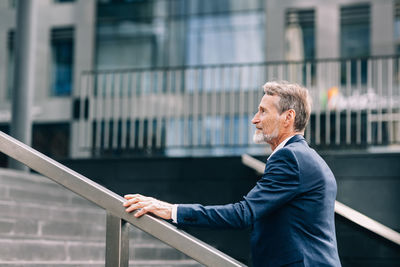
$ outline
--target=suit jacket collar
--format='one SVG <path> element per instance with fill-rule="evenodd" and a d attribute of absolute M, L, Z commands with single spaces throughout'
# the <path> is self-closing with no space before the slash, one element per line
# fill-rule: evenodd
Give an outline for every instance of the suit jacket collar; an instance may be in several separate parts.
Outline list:
<path fill-rule="evenodd" d="M 286 139 L 279 145 L 277 147 L 269 156 L 267 159 L 268 162 L 268 159 L 272 157 L 274 154 L 275 153 L 280 149 L 288 145 L 288 144 L 300 141 L 305 140 L 303 136 L 299 134 L 297 135 L 292 136 L 289 140 L 286 141 L 285 146 L 284 144 L 281 148 L 280 145 L 285 142 Z"/>
<path fill-rule="evenodd" d="M 285 145 L 286 146 L 292 143 L 302 141 L 304 140 L 305 142 L 305 138 L 302 136 L 304 135 L 298 134 L 296 135 L 295 135 L 291 138 L 289 139 Z"/>

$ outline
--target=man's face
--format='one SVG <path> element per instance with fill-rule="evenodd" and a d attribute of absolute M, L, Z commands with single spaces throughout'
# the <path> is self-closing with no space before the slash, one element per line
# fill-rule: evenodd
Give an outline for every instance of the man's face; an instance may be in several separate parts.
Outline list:
<path fill-rule="evenodd" d="M 256 126 L 256 130 L 253 138 L 254 142 L 259 144 L 264 143 L 270 143 L 277 139 L 280 131 L 281 123 L 281 117 L 276 107 L 277 107 L 279 101 L 279 97 L 277 96 L 264 95 L 259 105 L 258 110 L 253 119 L 252 118 L 252 123 Z"/>

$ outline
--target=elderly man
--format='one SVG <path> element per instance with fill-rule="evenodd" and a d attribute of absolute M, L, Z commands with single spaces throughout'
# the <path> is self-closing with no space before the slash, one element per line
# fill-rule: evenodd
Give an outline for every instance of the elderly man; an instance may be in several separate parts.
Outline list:
<path fill-rule="evenodd" d="M 214 206 L 204 206 L 197 204 L 184 204 L 174 205 L 137 194 L 124 196 L 128 200 L 124 203 L 127 213 L 139 209 L 134 216 L 139 217 L 149 212 L 165 219 L 172 219 L 178 226 L 185 225 L 219 228 L 241 228 L 252 227 L 251 246 L 253 266 L 341 266 L 337 250 L 334 219 L 334 205 L 337 187 L 333 173 L 321 157 L 312 149 L 308 145 L 303 137 L 304 131 L 310 116 L 311 106 L 307 89 L 295 84 L 284 82 L 267 82 L 264 86 L 265 94 L 262 98 L 252 122 L 256 127 L 254 138 L 255 143 L 268 143 L 273 151 L 268 159 L 264 173 L 253 189 L 238 203 Z"/>

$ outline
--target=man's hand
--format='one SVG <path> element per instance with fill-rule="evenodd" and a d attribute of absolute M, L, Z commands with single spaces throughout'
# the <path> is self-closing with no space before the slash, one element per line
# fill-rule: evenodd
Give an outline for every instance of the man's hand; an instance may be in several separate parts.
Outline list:
<path fill-rule="evenodd" d="M 173 205 L 150 197 L 146 197 L 139 194 L 128 194 L 123 197 L 128 200 L 122 206 L 127 207 L 126 211 L 129 212 L 139 209 L 134 215 L 135 217 L 139 217 L 149 212 L 155 214 L 155 215 L 164 219 L 171 219 L 172 209 Z"/>

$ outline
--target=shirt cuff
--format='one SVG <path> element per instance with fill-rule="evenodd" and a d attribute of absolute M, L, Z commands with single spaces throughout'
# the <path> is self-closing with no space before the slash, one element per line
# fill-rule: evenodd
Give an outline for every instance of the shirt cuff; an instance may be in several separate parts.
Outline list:
<path fill-rule="evenodd" d="M 177 211 L 178 205 L 176 204 L 174 204 L 172 208 L 171 216 L 173 223 L 177 223 Z"/>

